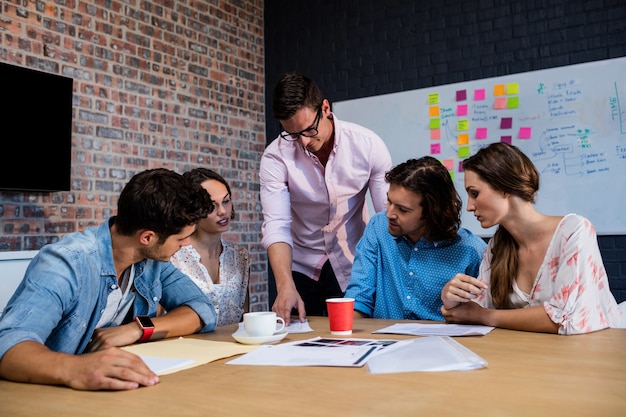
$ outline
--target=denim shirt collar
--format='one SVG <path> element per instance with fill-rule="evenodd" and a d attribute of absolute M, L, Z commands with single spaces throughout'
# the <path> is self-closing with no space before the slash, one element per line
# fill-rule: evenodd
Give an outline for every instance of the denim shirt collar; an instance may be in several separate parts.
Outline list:
<path fill-rule="evenodd" d="M 101 269 L 101 276 L 105 278 L 112 275 L 117 278 L 117 271 L 116 271 L 112 253 L 112 245 L 111 228 L 114 223 L 115 216 L 111 216 L 108 221 L 103 223 L 98 229 L 96 233 L 97 238 L 96 240 L 98 247 L 98 251 L 101 255 L 102 262 Z M 146 262 L 146 260 L 144 259 L 135 264 L 135 279 L 141 276 Z"/>

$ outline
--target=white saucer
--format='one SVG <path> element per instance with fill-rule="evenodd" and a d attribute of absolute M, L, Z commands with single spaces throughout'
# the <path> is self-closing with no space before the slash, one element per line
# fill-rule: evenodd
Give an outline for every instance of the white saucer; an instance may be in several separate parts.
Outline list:
<path fill-rule="evenodd" d="M 239 329 L 238 331 L 232 334 L 232 337 L 239 342 L 243 344 L 253 345 L 260 344 L 271 344 L 276 343 L 284 338 L 288 333 L 285 329 L 270 336 L 256 337 L 252 336 L 248 336 L 244 329 Z"/>

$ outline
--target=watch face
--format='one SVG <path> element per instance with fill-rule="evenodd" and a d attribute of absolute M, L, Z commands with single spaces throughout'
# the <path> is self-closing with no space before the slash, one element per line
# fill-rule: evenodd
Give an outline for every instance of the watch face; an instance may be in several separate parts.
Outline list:
<path fill-rule="evenodd" d="M 137 316 L 137 320 L 138 320 L 142 327 L 147 328 L 154 327 L 154 326 L 151 320 L 148 316 Z"/>

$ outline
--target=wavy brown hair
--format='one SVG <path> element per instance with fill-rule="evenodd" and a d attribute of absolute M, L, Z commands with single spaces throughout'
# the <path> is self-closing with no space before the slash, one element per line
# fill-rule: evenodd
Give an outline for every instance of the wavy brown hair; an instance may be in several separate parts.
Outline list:
<path fill-rule="evenodd" d="M 517 147 L 499 141 L 481 149 L 474 155 L 463 161 L 463 171 L 472 171 L 483 181 L 487 183 L 492 189 L 516 196 L 527 202 L 534 203 L 539 186 L 539 173 L 530 159 Z M 507 230 L 500 225 L 493 236 L 490 289 L 494 306 L 498 308 L 511 308 L 509 297 L 513 287 L 513 282 L 518 272 L 518 244 Z"/>
<path fill-rule="evenodd" d="M 425 223 L 424 232 L 425 238 L 431 242 L 440 241 L 449 241 L 455 239 L 461 222 L 460 217 L 462 202 L 454 186 L 449 172 L 438 159 L 430 156 L 425 156 L 418 159 L 411 159 L 394 167 L 391 171 L 387 172 L 385 178 L 388 183 L 401 186 L 422 196 L 421 206 Z"/>

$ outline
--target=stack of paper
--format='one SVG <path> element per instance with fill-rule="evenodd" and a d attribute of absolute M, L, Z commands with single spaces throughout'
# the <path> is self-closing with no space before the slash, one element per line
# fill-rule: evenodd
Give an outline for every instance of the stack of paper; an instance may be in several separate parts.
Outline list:
<path fill-rule="evenodd" d="M 423 371 L 428 372 L 475 369 L 485 367 L 487 362 L 448 336 L 433 336 L 399 341 L 395 340 L 386 340 L 347 338 L 317 338 L 277 345 L 266 345 L 231 360 L 226 364 L 235 365 L 316 366 L 360 367 L 366 364 L 370 373 L 416 372 Z"/>
<path fill-rule="evenodd" d="M 473 352 L 451 338 L 446 336 L 432 336 L 407 340 L 391 349 L 378 352 L 367 361 L 367 368 L 369 372 L 374 374 L 385 373 L 416 372 L 431 372 L 461 370 L 468 370 L 482 368 L 487 366 L 487 362 Z"/>

